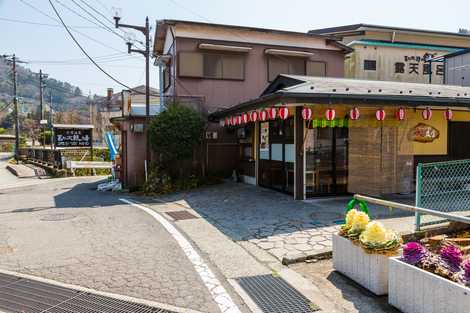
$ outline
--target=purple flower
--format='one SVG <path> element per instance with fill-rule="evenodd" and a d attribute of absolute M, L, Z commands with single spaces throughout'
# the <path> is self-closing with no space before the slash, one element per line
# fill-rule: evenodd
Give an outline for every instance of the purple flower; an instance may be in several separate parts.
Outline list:
<path fill-rule="evenodd" d="M 462 266 L 464 271 L 463 275 L 464 279 L 469 286 L 470 284 L 470 259 L 469 259 L 465 261 L 464 261 Z"/>
<path fill-rule="evenodd" d="M 452 245 L 448 245 L 441 248 L 440 252 L 440 256 L 441 258 L 445 263 L 451 271 L 456 272 L 460 270 L 460 266 L 462 262 L 462 251 L 458 248 Z"/>
<path fill-rule="evenodd" d="M 421 262 L 423 260 L 427 253 L 426 249 L 420 243 L 414 242 L 409 242 L 403 246 L 403 260 L 408 263 L 414 265 Z"/>

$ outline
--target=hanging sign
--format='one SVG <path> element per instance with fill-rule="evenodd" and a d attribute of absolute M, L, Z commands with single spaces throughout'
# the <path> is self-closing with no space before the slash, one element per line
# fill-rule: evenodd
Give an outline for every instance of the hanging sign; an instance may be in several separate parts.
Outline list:
<path fill-rule="evenodd" d="M 242 116 L 242 120 L 244 124 L 248 123 L 249 121 L 249 115 L 247 113 L 243 113 Z"/>
<path fill-rule="evenodd" d="M 404 120 L 406 116 L 406 110 L 402 107 L 401 107 L 396 111 L 395 115 L 396 113 L 396 119 L 400 121 Z"/>
<path fill-rule="evenodd" d="M 360 116 L 360 112 L 358 108 L 356 107 L 355 107 L 350 110 L 350 116 L 351 120 L 358 120 Z"/>
<path fill-rule="evenodd" d="M 379 109 L 378 111 L 377 109 L 375 116 L 376 114 L 376 118 L 378 121 L 382 121 L 384 120 L 386 115 L 385 110 L 381 109 Z"/>
<path fill-rule="evenodd" d="M 334 119 L 336 115 L 336 113 L 334 109 L 327 109 L 325 114 L 326 120 L 330 121 Z"/>
<path fill-rule="evenodd" d="M 447 121 L 451 121 L 453 117 L 453 113 L 451 109 L 448 108 L 448 109 L 444 111 L 444 116 Z"/>
<path fill-rule="evenodd" d="M 275 119 L 277 116 L 277 109 L 274 107 L 272 107 L 268 109 L 268 115 L 270 119 Z"/>
<path fill-rule="evenodd" d="M 434 127 L 423 123 L 419 123 L 413 128 L 409 131 L 408 135 L 408 139 L 412 141 L 423 143 L 428 143 L 432 142 L 438 138 L 439 138 L 440 134 L 438 130 Z"/>
<path fill-rule="evenodd" d="M 262 121 L 266 121 L 268 118 L 268 112 L 266 110 L 262 110 L 260 113 L 260 120 Z"/>
<path fill-rule="evenodd" d="M 311 109 L 306 107 L 305 106 L 302 110 L 302 116 L 304 120 L 310 120 L 312 117 L 313 113 Z"/>
<path fill-rule="evenodd" d="M 427 108 L 423 110 L 422 115 L 423 119 L 426 120 L 430 120 L 432 117 L 432 110 L 429 108 Z"/>
<path fill-rule="evenodd" d="M 284 106 L 285 107 L 280 107 L 279 110 L 279 117 L 284 120 L 288 118 L 289 116 L 289 112 L 288 108 Z"/>
<path fill-rule="evenodd" d="M 252 111 L 250 114 L 250 119 L 252 122 L 256 122 L 258 119 L 259 115 L 257 111 Z"/>

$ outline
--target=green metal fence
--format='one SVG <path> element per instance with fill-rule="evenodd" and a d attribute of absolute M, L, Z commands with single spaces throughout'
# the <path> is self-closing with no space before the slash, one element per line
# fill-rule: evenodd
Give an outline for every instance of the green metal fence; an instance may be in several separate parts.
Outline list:
<path fill-rule="evenodd" d="M 470 160 L 457 160 L 455 161 L 441 162 L 418 164 L 416 176 L 416 207 L 431 209 L 437 211 L 449 213 L 464 216 L 470 216 Z M 419 230 L 421 226 L 436 224 L 444 220 L 427 215 L 416 213 L 416 229 Z"/>

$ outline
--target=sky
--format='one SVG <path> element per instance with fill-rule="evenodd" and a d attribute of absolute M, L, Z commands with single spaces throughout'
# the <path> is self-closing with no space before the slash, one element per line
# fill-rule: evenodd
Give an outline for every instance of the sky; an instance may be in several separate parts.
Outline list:
<path fill-rule="evenodd" d="M 213 0 L 51 0 L 66 24 L 71 26 L 83 34 L 74 33 L 78 41 L 91 56 L 109 73 L 128 86 L 138 86 L 145 82 L 145 60 L 140 54 L 127 55 L 126 39 L 143 40 L 143 34 L 127 30 L 127 35 L 113 28 L 112 18 L 117 10 L 122 18 L 122 23 L 143 25 L 148 14 L 152 27 L 152 37 L 154 33 L 156 19 L 177 19 L 287 30 L 305 32 L 312 29 L 360 23 L 364 23 L 456 32 L 460 28 L 470 29 L 470 1 L 466 0 L 437 1 L 433 0 L 421 1 L 397 0 L 392 1 L 366 0 L 347 1 L 331 0 L 292 0 L 288 1 L 272 0 L 239 0 L 233 1 Z M 51 77 L 68 82 L 79 87 L 86 93 L 105 95 L 108 86 L 118 92 L 125 88 L 114 82 L 88 61 L 61 25 L 48 0 L 0 0 L 0 54 L 8 54 L 15 53 L 20 59 L 30 62 L 25 65 L 35 72 L 41 69 Z M 152 64 L 150 78 L 151 86 L 158 89 L 158 70 Z M 85 8 L 110 29 L 106 29 L 81 8 Z M 26 24 L 17 21 L 39 24 Z M 97 11 L 92 11 L 90 6 Z"/>

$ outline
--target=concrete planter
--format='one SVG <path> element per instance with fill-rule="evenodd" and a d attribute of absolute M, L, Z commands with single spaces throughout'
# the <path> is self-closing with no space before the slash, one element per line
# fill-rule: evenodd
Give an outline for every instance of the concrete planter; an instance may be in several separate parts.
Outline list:
<path fill-rule="evenodd" d="M 333 234 L 333 265 L 334 269 L 342 273 L 377 295 L 385 295 L 388 291 L 388 256 L 377 254 L 367 254 L 361 247 L 356 245 L 349 240 L 336 234 Z"/>
<path fill-rule="evenodd" d="M 442 312 L 457 313 L 466 313 L 470 312 L 470 288 L 464 286 L 448 280 L 432 273 L 428 272 L 399 260 L 398 258 L 389 258 L 389 303 L 404 313 L 438 313 Z"/>

